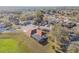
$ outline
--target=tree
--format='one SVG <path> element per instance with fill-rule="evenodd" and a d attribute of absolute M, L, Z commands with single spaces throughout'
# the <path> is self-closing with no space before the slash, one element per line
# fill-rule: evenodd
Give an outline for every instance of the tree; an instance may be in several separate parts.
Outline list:
<path fill-rule="evenodd" d="M 70 53 L 78 53 L 79 51 L 79 46 L 78 42 L 72 42 L 68 47 L 67 52 Z"/>
<path fill-rule="evenodd" d="M 50 46 L 52 47 L 52 51 L 53 50 L 56 52 L 66 52 L 67 47 L 69 43 L 68 37 L 62 26 L 59 24 L 55 24 L 57 25 L 54 25 L 51 33 L 49 33 L 49 40 L 52 42 Z"/>
<path fill-rule="evenodd" d="M 34 24 L 39 25 L 40 25 L 40 24 L 43 20 L 43 13 L 41 11 L 37 11 L 36 14 L 36 18 L 34 20 Z"/>

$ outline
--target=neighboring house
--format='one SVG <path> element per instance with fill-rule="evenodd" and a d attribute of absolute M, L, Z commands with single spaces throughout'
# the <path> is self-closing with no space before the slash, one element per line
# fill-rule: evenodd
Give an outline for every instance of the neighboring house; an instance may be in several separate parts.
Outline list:
<path fill-rule="evenodd" d="M 72 28 L 78 25 L 74 22 L 70 21 L 69 21 L 67 22 L 62 23 L 62 26 L 69 28 Z"/>
<path fill-rule="evenodd" d="M 79 35 L 76 34 L 72 32 L 71 32 L 67 35 L 69 35 L 69 39 L 72 41 L 79 41 Z"/>
<path fill-rule="evenodd" d="M 0 23 L 0 32 L 12 32 L 16 31 L 12 28 L 11 29 L 11 24 L 7 23 L 9 24 Z"/>
<path fill-rule="evenodd" d="M 19 18 L 11 16 L 10 15 L 9 20 L 10 22 L 15 24 L 18 25 L 19 23 Z"/>
<path fill-rule="evenodd" d="M 0 32 L 6 31 L 5 30 L 4 26 L 5 27 L 6 26 L 2 23 L 0 23 Z"/>
<path fill-rule="evenodd" d="M 28 25 L 33 24 L 33 21 L 32 20 L 29 20 L 25 21 L 20 21 L 19 24 L 24 26 Z"/>
<path fill-rule="evenodd" d="M 52 29 L 52 25 L 46 25 L 44 26 L 39 26 L 40 29 L 46 31 L 51 31 Z"/>

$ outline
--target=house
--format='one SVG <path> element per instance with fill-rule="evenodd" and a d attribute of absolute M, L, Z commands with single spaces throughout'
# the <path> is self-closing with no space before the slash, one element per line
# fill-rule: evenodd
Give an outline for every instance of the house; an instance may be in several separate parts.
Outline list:
<path fill-rule="evenodd" d="M 1 23 L 0 24 L 0 32 L 6 31 L 5 30 L 5 24 Z"/>
<path fill-rule="evenodd" d="M 18 17 L 10 16 L 9 19 L 10 22 L 15 24 L 18 25 L 19 23 L 19 18 Z"/>
<path fill-rule="evenodd" d="M 32 25 L 27 25 L 29 26 L 25 26 L 27 27 L 22 30 L 26 33 L 26 35 L 33 38 L 40 43 L 42 43 L 46 41 L 47 41 L 48 38 L 46 32 L 45 34 L 42 30 L 38 29 L 38 26 Z"/>
<path fill-rule="evenodd" d="M 28 21 L 20 21 L 19 24 L 23 26 L 24 26 L 28 25 L 33 24 L 34 21 L 30 20 L 26 20 Z"/>
<path fill-rule="evenodd" d="M 47 34 L 42 31 L 38 29 L 35 30 L 36 33 L 34 33 L 31 35 L 32 37 L 33 38 L 40 43 L 46 42 L 48 38 Z"/>
<path fill-rule="evenodd" d="M 9 23 L 6 24 L 2 23 L 0 23 L 0 32 L 12 32 L 17 31 L 11 27 L 13 25 Z"/>
<path fill-rule="evenodd" d="M 52 25 L 47 25 L 43 26 L 39 26 L 40 29 L 44 31 L 48 31 L 48 32 L 52 30 Z"/>
<path fill-rule="evenodd" d="M 72 32 L 71 32 L 67 35 L 69 35 L 69 39 L 72 41 L 79 41 L 79 35 L 76 34 Z"/>
<path fill-rule="evenodd" d="M 78 25 L 74 22 L 70 21 L 69 21 L 67 22 L 62 23 L 62 25 L 63 27 L 72 28 Z"/>

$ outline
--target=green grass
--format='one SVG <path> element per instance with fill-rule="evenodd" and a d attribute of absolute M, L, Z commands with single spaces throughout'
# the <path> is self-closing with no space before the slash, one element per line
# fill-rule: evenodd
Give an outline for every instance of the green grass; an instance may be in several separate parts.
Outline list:
<path fill-rule="evenodd" d="M 26 52 L 24 51 L 28 52 L 29 50 L 27 46 L 26 48 L 26 46 L 22 44 L 20 45 L 17 43 L 19 42 L 14 39 L 0 39 L 0 52 Z"/>
<path fill-rule="evenodd" d="M 19 48 L 18 46 L 17 48 L 17 41 L 12 39 L 0 39 L 0 52 L 17 52 Z"/>
<path fill-rule="evenodd" d="M 1 34 L 0 35 L 0 53 L 9 53 L 7 52 L 12 53 L 14 53 L 25 52 L 23 53 L 27 52 L 31 52 L 31 48 L 30 50 L 29 47 L 28 48 L 27 43 L 23 43 L 26 41 L 23 40 L 25 37 L 23 33 L 3 33 Z"/>

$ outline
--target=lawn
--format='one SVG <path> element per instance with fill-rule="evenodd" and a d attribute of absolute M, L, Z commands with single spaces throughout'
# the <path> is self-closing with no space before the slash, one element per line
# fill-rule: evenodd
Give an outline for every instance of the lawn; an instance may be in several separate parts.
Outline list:
<path fill-rule="evenodd" d="M 3 35 L 0 37 L 0 52 L 5 53 L 5 52 L 12 52 L 13 54 L 14 52 L 29 52 L 31 50 L 27 47 L 27 45 L 24 44 L 24 43 L 19 41 L 19 39 L 17 38 L 17 36 L 14 38 L 14 37 L 11 37 L 12 35 L 11 36 L 10 35 L 8 35 L 9 37 L 6 37 L 4 38 L 4 36 Z M 2 36 L 3 36 L 3 37 Z M 18 40 L 17 39 L 18 39 Z"/>
<path fill-rule="evenodd" d="M 21 52 L 25 51 L 24 45 L 22 45 L 24 44 L 20 45 L 17 43 L 19 42 L 14 39 L 0 39 L 0 52 Z M 28 48 L 27 51 L 29 51 Z"/>

